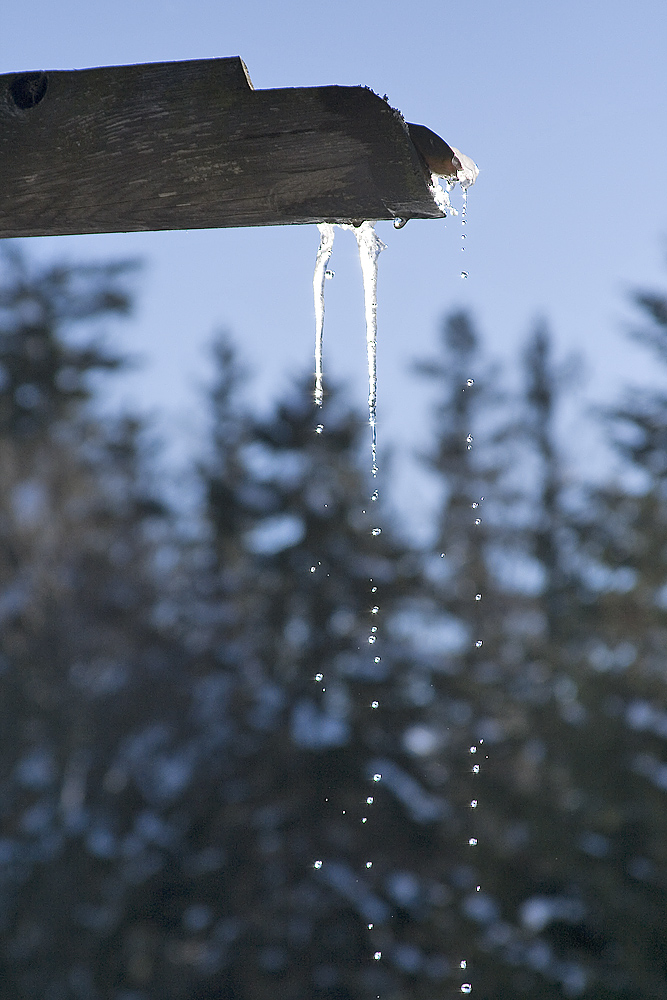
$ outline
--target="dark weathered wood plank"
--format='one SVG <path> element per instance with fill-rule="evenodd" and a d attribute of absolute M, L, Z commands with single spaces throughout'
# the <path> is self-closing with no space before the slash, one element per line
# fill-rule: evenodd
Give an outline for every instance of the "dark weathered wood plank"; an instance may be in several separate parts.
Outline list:
<path fill-rule="evenodd" d="M 267 225 L 374 219 L 442 217 L 428 190 L 428 175 L 399 114 L 370 90 L 360 87 L 329 87 L 254 91 L 241 58 L 233 58 L 0 76 L 0 237 Z"/>

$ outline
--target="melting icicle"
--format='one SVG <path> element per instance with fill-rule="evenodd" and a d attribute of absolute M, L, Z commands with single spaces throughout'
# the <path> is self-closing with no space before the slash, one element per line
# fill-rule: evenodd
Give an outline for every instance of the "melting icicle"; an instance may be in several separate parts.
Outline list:
<path fill-rule="evenodd" d="M 369 422 L 371 427 L 372 473 L 375 477 L 378 471 L 377 460 L 376 409 L 377 386 L 376 345 L 377 323 L 377 289 L 378 259 L 380 252 L 387 247 L 376 234 L 373 223 L 366 221 L 358 227 L 352 227 L 358 244 L 364 289 L 369 389 L 368 403 L 369 409 Z"/>
<path fill-rule="evenodd" d="M 327 271 L 327 265 L 332 253 L 334 238 L 334 226 L 327 223 L 321 223 L 317 225 L 320 233 L 320 242 L 317 253 L 313 281 L 314 300 L 316 324 L 316 338 L 315 353 L 316 371 L 315 392 L 314 396 L 316 405 L 321 407 L 323 403 L 323 338 L 324 316 L 324 288 L 326 277 L 333 277 L 333 272 Z"/>

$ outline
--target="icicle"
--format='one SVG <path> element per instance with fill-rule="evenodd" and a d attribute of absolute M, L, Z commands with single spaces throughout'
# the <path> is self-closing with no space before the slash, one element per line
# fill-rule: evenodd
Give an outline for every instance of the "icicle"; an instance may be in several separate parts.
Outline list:
<path fill-rule="evenodd" d="M 471 158 L 454 147 L 451 147 L 460 165 L 457 171 L 456 178 L 464 191 L 474 184 L 479 174 L 479 169 L 477 165 Z"/>
<path fill-rule="evenodd" d="M 359 250 L 364 289 L 366 329 L 369 390 L 368 400 L 372 447 L 372 475 L 377 476 L 376 396 L 377 390 L 376 349 L 377 317 L 377 289 L 378 259 L 380 252 L 387 247 L 378 237 L 371 222 L 365 221 L 358 227 L 353 227 Z"/>
<path fill-rule="evenodd" d="M 324 288 L 327 275 L 327 265 L 332 253 L 334 238 L 334 225 L 319 222 L 320 242 L 317 253 L 313 281 L 314 300 L 316 325 L 315 361 L 316 365 L 314 398 L 317 406 L 323 406 L 323 337 L 324 315 Z"/>

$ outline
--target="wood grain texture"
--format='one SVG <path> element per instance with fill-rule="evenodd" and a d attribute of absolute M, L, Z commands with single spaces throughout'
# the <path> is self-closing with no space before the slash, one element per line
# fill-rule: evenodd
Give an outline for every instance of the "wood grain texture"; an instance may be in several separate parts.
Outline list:
<path fill-rule="evenodd" d="M 428 190 L 428 175 L 399 114 L 370 90 L 360 87 L 297 88 L 254 91 L 241 58 L 232 58 L 0 76 L 0 237 L 269 225 L 374 219 L 442 217 Z"/>

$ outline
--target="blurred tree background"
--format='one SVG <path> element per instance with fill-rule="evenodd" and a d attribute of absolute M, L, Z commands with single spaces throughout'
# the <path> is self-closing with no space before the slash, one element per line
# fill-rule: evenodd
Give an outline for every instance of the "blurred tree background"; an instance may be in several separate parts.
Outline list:
<path fill-rule="evenodd" d="M 124 366 L 93 333 L 106 318 L 129 312 L 131 264 L 35 266 L 10 244 L 0 276 L 0 997 L 15 1000 L 367 1000 L 428 1000 L 460 994 L 466 982 L 480 998 L 667 998 L 667 706 L 667 395 L 637 388 L 601 415 L 623 472 L 603 485 L 575 480 L 554 427 L 572 373 L 554 363 L 547 325 L 537 324 L 521 356 L 522 392 L 506 395 L 469 316 L 457 312 L 443 321 L 437 357 L 416 362 L 416 372 L 437 394 L 426 464 L 440 484 L 441 502 L 430 548 L 414 549 L 370 491 L 365 418 L 350 411 L 339 388 L 329 386 L 324 411 L 314 410 L 310 378 L 299 378 L 269 416 L 260 419 L 243 405 L 243 368 L 228 337 L 215 341 L 216 377 L 210 394 L 211 436 L 198 468 L 202 507 L 186 527 L 164 500 L 148 428 L 133 416 L 102 417 L 96 404 L 101 378 Z M 637 293 L 637 339 L 667 362 L 667 296 Z"/>

